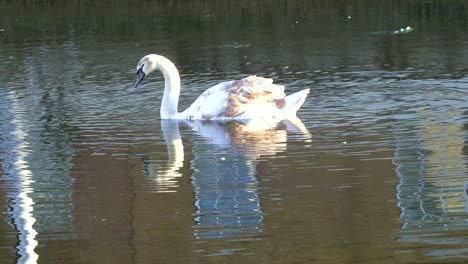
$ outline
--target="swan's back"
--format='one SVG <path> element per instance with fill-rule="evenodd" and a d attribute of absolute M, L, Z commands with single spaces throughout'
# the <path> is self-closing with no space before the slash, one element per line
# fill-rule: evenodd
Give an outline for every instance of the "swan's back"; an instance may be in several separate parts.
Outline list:
<path fill-rule="evenodd" d="M 238 81 L 234 81 L 229 89 L 229 93 L 226 105 L 226 109 L 222 116 L 229 118 L 233 118 L 247 111 L 254 106 L 259 106 L 264 105 L 267 103 L 273 103 L 279 107 L 285 106 L 285 99 L 284 86 L 280 85 L 274 85 L 272 79 L 263 78 L 261 77 L 251 76 L 249 77 Z"/>
<path fill-rule="evenodd" d="M 300 98 L 296 98 L 295 102 L 289 102 L 288 97 L 285 96 L 283 85 L 278 85 L 274 84 L 272 79 L 254 76 L 249 77 L 239 80 L 220 83 L 202 93 L 188 109 L 182 112 L 180 118 L 189 119 L 206 120 L 229 119 L 249 119 L 279 117 L 290 115 L 295 115 L 295 111 L 302 105 L 309 90 L 307 89 L 295 94 L 303 93 Z M 296 107 L 292 107 L 297 103 L 301 104 Z M 294 110 L 294 114 L 289 112 Z"/>

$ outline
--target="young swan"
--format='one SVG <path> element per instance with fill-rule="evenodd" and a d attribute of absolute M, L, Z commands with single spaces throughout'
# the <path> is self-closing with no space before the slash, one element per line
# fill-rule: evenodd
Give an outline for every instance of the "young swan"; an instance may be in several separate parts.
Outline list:
<path fill-rule="evenodd" d="M 272 79 L 254 76 L 250 76 L 244 79 L 224 82 L 210 88 L 200 95 L 192 104 L 189 108 L 182 112 L 178 113 L 178 103 L 180 92 L 180 78 L 178 70 L 172 62 L 166 58 L 162 56 L 154 54 L 145 55 L 138 63 L 137 68 L 137 79 L 135 85 L 136 88 L 142 82 L 146 75 L 156 70 L 162 71 L 165 81 L 165 87 L 160 110 L 161 119 L 211 120 L 234 119 L 244 120 L 272 118 L 279 119 L 284 119 L 295 116 L 297 111 L 304 102 L 310 89 L 305 89 L 290 95 L 286 96 L 284 92 L 284 86 L 274 84 Z"/>

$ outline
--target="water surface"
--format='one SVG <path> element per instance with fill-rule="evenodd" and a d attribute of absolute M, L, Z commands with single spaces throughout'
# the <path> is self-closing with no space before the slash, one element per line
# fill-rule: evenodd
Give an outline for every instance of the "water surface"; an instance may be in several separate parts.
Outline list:
<path fill-rule="evenodd" d="M 355 263 L 462 262 L 468 255 L 468 193 L 467 164 L 468 62 L 466 4 L 462 1 L 370 1 L 367 5 L 318 0 L 308 4 L 292 1 L 266 2 L 262 5 L 249 2 L 239 6 L 204 3 L 170 6 L 162 2 L 133 5 L 118 3 L 103 7 L 88 3 L 35 6 L 6 4 L 0 8 L 0 201 L 3 210 L 0 223 L 0 263 L 239 263 Z M 133 89 L 136 62 L 147 53 L 163 54 L 175 62 L 181 72 L 182 86 L 180 109 L 187 108 L 197 95 L 216 83 L 255 74 L 270 77 L 287 87 L 288 94 L 309 87 L 311 92 L 296 120 L 258 124 L 231 122 L 200 123 L 163 121 L 159 119 L 159 105 L 163 90 L 163 80 L 160 74 L 150 75 L 139 89 Z"/>

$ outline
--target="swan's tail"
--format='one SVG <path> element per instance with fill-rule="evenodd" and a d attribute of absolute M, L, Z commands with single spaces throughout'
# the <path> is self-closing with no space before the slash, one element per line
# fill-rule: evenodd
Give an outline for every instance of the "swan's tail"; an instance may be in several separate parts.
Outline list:
<path fill-rule="evenodd" d="M 297 112 L 304 102 L 307 96 L 310 91 L 310 89 L 305 89 L 290 95 L 285 98 L 286 103 L 285 106 L 285 111 L 288 117 L 289 116 L 295 116 Z"/>

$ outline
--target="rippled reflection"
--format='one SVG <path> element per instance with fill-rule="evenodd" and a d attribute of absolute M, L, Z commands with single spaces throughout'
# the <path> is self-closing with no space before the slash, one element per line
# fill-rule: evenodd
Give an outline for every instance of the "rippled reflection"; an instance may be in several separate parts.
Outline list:
<path fill-rule="evenodd" d="M 450 245 L 457 247 L 466 243 L 465 235 L 468 228 L 466 224 L 466 218 L 468 211 L 466 157 L 464 153 L 466 138 L 463 119 L 459 118 L 466 114 L 460 109 L 453 109 L 448 105 L 440 105 L 437 99 L 439 93 L 429 93 L 429 104 L 439 104 L 438 108 L 420 111 L 408 118 L 399 120 L 394 132 L 396 140 L 396 149 L 394 161 L 399 182 L 397 189 L 398 205 L 401 210 L 402 230 L 398 237 L 399 241 L 406 242 Z M 463 256 L 468 253 L 466 248 L 451 248 L 446 250 L 429 250 L 426 254 L 434 257 Z M 447 100 L 453 99 L 445 95 Z M 455 96 L 453 100 L 459 100 Z"/>
<path fill-rule="evenodd" d="M 195 224 L 194 229 L 194 235 L 199 239 L 236 237 L 247 234 L 251 235 L 262 231 L 261 225 L 263 218 L 263 214 L 258 193 L 259 181 L 256 166 L 260 162 L 256 159 L 263 155 L 270 156 L 285 150 L 287 142 L 287 135 L 288 131 L 308 133 L 302 123 L 298 119 L 293 121 L 284 121 L 280 123 L 273 122 L 244 124 L 236 122 L 216 123 L 205 123 L 199 122 L 191 123 L 191 127 L 206 139 L 202 141 L 194 141 L 193 152 L 195 156 L 190 165 L 194 172 L 192 176 L 192 184 L 194 188 L 196 211 L 194 215 Z"/>
<path fill-rule="evenodd" d="M 25 124 L 25 120 L 18 113 L 25 112 L 20 107 L 16 99 L 9 97 L 13 100 L 6 100 L 0 96 L 0 116 L 7 122 L 2 122 L 1 131 L 1 135 L 3 139 L 0 146 L 5 153 L 2 157 L 3 161 L 3 167 L 6 174 L 4 179 L 12 184 L 12 188 L 17 191 L 12 191 L 11 196 L 11 209 L 10 216 L 13 220 L 15 227 L 18 231 L 18 243 L 17 248 L 19 256 L 18 263 L 36 263 L 38 256 L 35 249 L 38 244 L 36 237 L 38 233 L 33 226 L 36 221 L 36 216 L 33 207 L 35 203 L 31 195 L 34 190 L 33 184 L 34 182 L 28 159 L 29 154 L 31 150 L 30 145 L 26 140 L 28 136 L 28 129 Z"/>
<path fill-rule="evenodd" d="M 44 116 L 57 116 L 57 109 L 52 106 L 37 112 L 30 111 L 16 93 L 0 94 L 0 139 L 0 150 L 4 174 L 2 178 L 5 184 L 9 198 L 7 204 L 11 209 L 9 214 L 18 233 L 18 245 L 19 263 L 35 263 L 39 257 L 35 249 L 38 244 L 38 236 L 43 240 L 62 240 L 71 238 L 73 227 L 70 217 L 72 208 L 71 197 L 71 182 L 70 173 L 72 154 L 71 147 L 66 133 L 63 133 L 58 117 L 54 122 L 41 123 Z M 39 102 L 33 100 L 28 102 L 28 107 L 35 107 Z M 36 97 L 40 101 L 45 97 Z"/>
<path fill-rule="evenodd" d="M 159 159 L 146 156 L 142 157 L 143 167 L 143 174 L 151 180 L 156 192 L 175 192 L 178 186 L 177 180 L 182 176 L 181 172 L 178 170 L 183 166 L 184 156 L 184 149 L 179 129 L 179 121 L 171 121 L 165 120 L 160 123 L 168 153 L 168 160 L 161 163 Z"/>
<path fill-rule="evenodd" d="M 196 211 L 194 215 L 195 224 L 193 228 L 194 236 L 199 239 L 238 237 L 244 235 L 251 235 L 262 231 L 261 226 L 263 217 L 258 190 L 259 181 L 256 168 L 260 157 L 273 156 L 277 153 L 286 149 L 289 133 L 302 134 L 305 140 L 310 140 L 310 135 L 305 127 L 299 119 L 296 118 L 282 121 L 266 120 L 259 122 L 244 123 L 236 121 L 220 122 L 191 122 L 185 123 L 201 137 L 195 137 L 191 141 L 194 158 L 190 163 L 190 167 L 193 172 L 191 180 L 194 191 Z M 165 167 L 155 168 L 155 164 L 150 165 L 145 164 L 143 168 L 159 182 L 159 191 L 166 191 L 167 186 L 176 187 L 174 179 L 181 176 L 179 170 L 183 165 L 184 156 L 182 143 L 179 130 L 179 121 L 163 120 L 161 124 L 168 150 L 169 161 Z"/>

